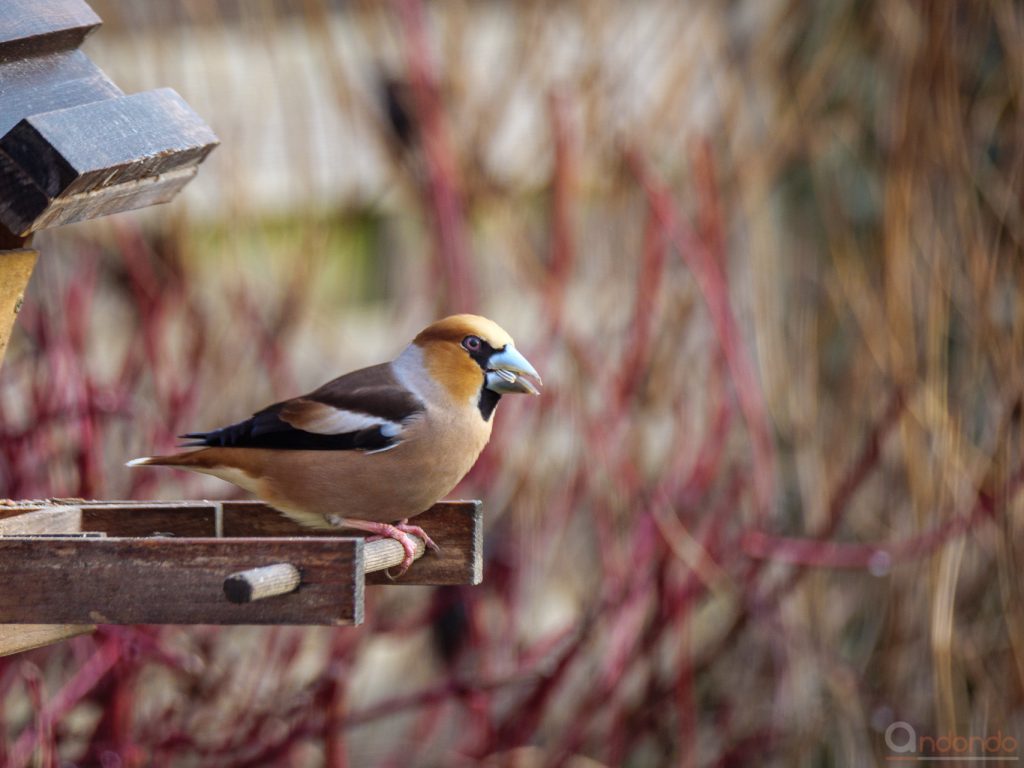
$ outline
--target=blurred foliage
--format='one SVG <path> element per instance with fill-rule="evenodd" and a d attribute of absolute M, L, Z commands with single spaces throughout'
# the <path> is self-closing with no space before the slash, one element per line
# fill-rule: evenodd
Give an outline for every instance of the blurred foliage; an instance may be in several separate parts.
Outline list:
<path fill-rule="evenodd" d="M 501 405 L 492 444 L 457 494 L 485 499 L 487 559 L 483 586 L 440 590 L 370 589 L 366 625 L 357 629 L 115 628 L 0 664 L 3 749 L 11 764 L 54 754 L 77 764 L 168 765 L 869 765 L 887 758 L 886 727 L 905 720 L 922 736 L 1024 734 L 1024 648 L 1021 411 L 1024 382 L 1023 15 L 1019 3 L 854 2 L 539 2 L 182 4 L 166 19 L 161 5 L 104 0 L 92 53 L 120 84 L 177 87 L 225 140 L 190 191 L 171 207 L 40 236 L 43 257 L 0 380 L 0 487 L 9 496 L 216 497 L 235 493 L 218 482 L 121 469 L 124 458 L 170 447 L 176 433 L 224 424 L 351 368 L 391 357 L 423 324 L 444 311 L 476 309 L 507 326 L 546 378 L 543 399 Z"/>

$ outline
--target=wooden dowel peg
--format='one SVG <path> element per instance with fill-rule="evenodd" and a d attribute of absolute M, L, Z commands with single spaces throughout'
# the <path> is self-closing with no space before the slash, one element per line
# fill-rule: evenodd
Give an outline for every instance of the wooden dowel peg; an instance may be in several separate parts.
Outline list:
<path fill-rule="evenodd" d="M 400 542 L 394 539 L 381 539 L 364 544 L 363 550 L 364 572 L 369 573 L 385 570 L 400 565 L 404 559 L 405 551 Z M 414 560 L 418 560 L 425 553 L 425 545 L 423 540 L 416 535 L 410 534 L 415 547 Z"/>
<path fill-rule="evenodd" d="M 286 594 L 295 591 L 300 585 L 301 575 L 298 569 L 290 563 L 280 563 L 272 565 L 256 568 L 232 574 L 225 579 L 223 587 L 225 595 L 230 602 L 240 604 L 247 603 L 274 596 Z"/>

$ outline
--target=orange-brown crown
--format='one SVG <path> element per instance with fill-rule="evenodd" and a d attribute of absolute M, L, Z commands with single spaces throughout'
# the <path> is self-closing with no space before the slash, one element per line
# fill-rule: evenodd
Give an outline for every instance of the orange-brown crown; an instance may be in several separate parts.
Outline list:
<path fill-rule="evenodd" d="M 472 335 L 477 336 L 494 348 L 499 349 L 508 344 L 514 344 L 512 337 L 496 323 L 482 316 L 470 314 L 459 314 L 444 318 L 433 323 L 421 331 L 414 340 L 414 343 L 422 347 L 431 342 L 439 341 L 460 344 L 465 337 Z"/>
<path fill-rule="evenodd" d="M 484 372 L 462 346 L 463 340 L 469 336 L 477 336 L 496 350 L 513 343 L 511 336 L 493 321 L 481 316 L 469 314 L 460 314 L 447 317 L 429 325 L 416 336 L 413 343 L 424 350 L 424 359 L 430 375 L 445 387 L 456 401 L 467 401 L 475 397 L 481 388 Z"/>

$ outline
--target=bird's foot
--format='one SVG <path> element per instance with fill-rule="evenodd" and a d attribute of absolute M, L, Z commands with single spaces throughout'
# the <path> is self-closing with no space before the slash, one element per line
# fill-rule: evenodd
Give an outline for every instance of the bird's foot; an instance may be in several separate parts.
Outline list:
<path fill-rule="evenodd" d="M 408 524 L 407 519 L 402 519 L 395 527 L 400 531 L 415 535 L 423 540 L 427 548 L 436 553 L 440 553 L 440 548 L 426 533 L 421 527 Z"/>
<path fill-rule="evenodd" d="M 396 575 L 392 575 L 390 569 L 384 572 L 393 580 L 403 575 L 414 562 L 416 551 L 416 545 L 410 535 L 414 535 L 422 539 L 425 547 L 435 552 L 440 552 L 438 545 L 418 526 L 408 524 L 406 518 L 395 524 L 357 520 L 332 516 L 327 517 L 327 521 L 332 525 L 366 531 L 374 535 L 367 537 L 366 541 L 371 542 L 389 538 L 398 541 L 404 551 L 404 556 Z"/>
<path fill-rule="evenodd" d="M 436 544 L 419 526 L 409 525 L 404 520 L 395 525 L 384 523 L 368 523 L 364 529 L 376 533 L 365 540 L 368 542 L 390 538 L 399 542 L 404 549 L 404 556 L 397 573 L 393 575 L 389 569 L 384 572 L 392 580 L 402 577 L 415 560 L 416 545 L 409 534 L 415 535 L 423 540 L 425 547 L 437 552 L 439 548 Z"/>

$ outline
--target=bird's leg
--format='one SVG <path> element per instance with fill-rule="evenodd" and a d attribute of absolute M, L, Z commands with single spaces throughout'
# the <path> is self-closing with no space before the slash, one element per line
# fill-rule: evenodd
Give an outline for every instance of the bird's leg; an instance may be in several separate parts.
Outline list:
<path fill-rule="evenodd" d="M 408 518 L 402 520 L 394 526 L 399 530 L 403 532 L 412 534 L 417 536 L 423 540 L 426 547 L 436 553 L 440 552 L 440 548 L 426 533 L 421 527 L 408 524 Z"/>
<path fill-rule="evenodd" d="M 328 520 L 332 525 L 366 531 L 375 535 L 366 538 L 367 542 L 388 538 L 394 539 L 400 543 L 404 551 L 404 557 L 399 567 L 398 577 L 404 574 L 415 560 L 415 545 L 409 534 L 417 535 L 423 539 L 425 546 L 437 551 L 439 547 L 417 526 L 409 526 L 404 519 L 397 525 L 331 516 Z M 390 578 L 395 578 L 388 572 Z"/>

